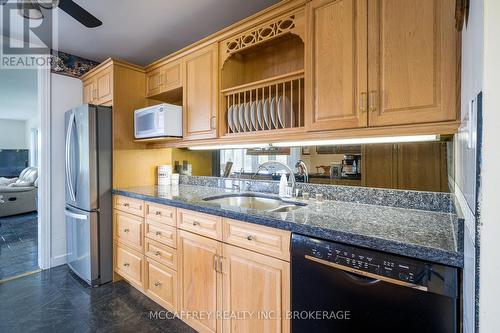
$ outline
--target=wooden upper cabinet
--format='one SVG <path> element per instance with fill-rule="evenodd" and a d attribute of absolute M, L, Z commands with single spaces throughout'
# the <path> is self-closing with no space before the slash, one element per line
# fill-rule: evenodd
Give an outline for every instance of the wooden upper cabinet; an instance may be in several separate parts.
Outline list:
<path fill-rule="evenodd" d="M 146 74 L 146 97 L 158 95 L 164 92 L 182 87 L 182 75 L 181 60 L 176 60 L 178 61 L 173 61 L 151 71 Z"/>
<path fill-rule="evenodd" d="M 454 0 L 369 0 L 368 34 L 369 38 L 368 56 L 369 64 L 369 126 L 379 126 L 436 122 L 456 119 L 456 73 L 457 69 L 456 48 L 456 33 L 454 23 Z"/>
<path fill-rule="evenodd" d="M 183 107 L 184 140 L 213 138 L 217 137 L 217 104 L 218 82 L 218 59 L 217 54 L 218 48 L 216 43 L 193 52 L 184 57 L 184 80 Z"/>
<path fill-rule="evenodd" d="M 158 68 L 146 74 L 146 97 L 148 97 L 156 95 L 160 93 L 161 93 L 161 78 L 162 68 Z"/>
<path fill-rule="evenodd" d="M 110 65 L 105 68 L 99 71 L 94 75 L 87 78 L 83 81 L 83 103 L 93 104 L 98 105 L 112 105 L 113 95 L 113 67 L 114 66 Z"/>
<path fill-rule="evenodd" d="M 307 6 L 307 35 L 309 43 L 306 59 L 306 96 L 309 100 L 306 109 L 306 125 L 309 130 L 322 130 L 365 127 L 367 123 L 366 103 L 367 81 L 367 0 L 313 0 Z"/>
<path fill-rule="evenodd" d="M 290 331 L 289 322 L 286 318 L 290 307 L 290 281 L 289 270 L 290 264 L 281 260 L 229 245 L 223 244 L 224 261 L 223 274 L 223 308 L 225 312 L 254 314 L 242 319 L 224 320 L 223 332 L 242 332 L 283 333 Z M 272 314 L 272 319 L 259 318 L 259 314 Z"/>
<path fill-rule="evenodd" d="M 94 99 L 94 80 L 90 79 L 88 80 L 83 82 L 83 103 L 86 104 L 92 104 Z"/>
<path fill-rule="evenodd" d="M 217 319 L 217 312 L 221 306 L 221 276 L 216 269 L 221 252 L 221 243 L 217 241 L 185 231 L 179 230 L 179 243 L 178 247 L 179 259 L 179 264 L 178 268 L 180 283 L 180 302 L 178 310 L 182 312 L 203 314 L 203 316 L 186 318 L 185 321 L 197 331 L 202 333 L 213 332 L 220 332 L 221 321 Z"/>
<path fill-rule="evenodd" d="M 97 104 L 99 105 L 108 104 L 112 101 L 113 97 L 113 66 L 109 66 L 109 67 L 105 69 L 97 74 L 95 80 L 96 90 Z"/>

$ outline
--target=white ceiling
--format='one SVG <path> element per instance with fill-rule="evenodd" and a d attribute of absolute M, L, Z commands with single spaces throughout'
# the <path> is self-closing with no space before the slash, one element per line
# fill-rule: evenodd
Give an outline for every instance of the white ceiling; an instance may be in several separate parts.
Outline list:
<path fill-rule="evenodd" d="M 2 69 L 0 73 L 0 119 L 8 119 L 25 120 L 33 118 L 37 115 L 37 70 L 19 69 Z"/>
<path fill-rule="evenodd" d="M 227 26 L 280 1 L 278 0 L 149 0 L 145 1 L 131 0 L 74 0 L 80 5 L 102 21 L 103 25 L 97 28 L 89 29 L 83 26 L 64 12 L 57 10 L 59 30 L 59 50 L 93 60 L 102 61 L 110 57 L 121 59 L 140 65 L 146 65 L 166 55 L 182 48 Z M 15 33 L 10 35 L 16 37 Z"/>

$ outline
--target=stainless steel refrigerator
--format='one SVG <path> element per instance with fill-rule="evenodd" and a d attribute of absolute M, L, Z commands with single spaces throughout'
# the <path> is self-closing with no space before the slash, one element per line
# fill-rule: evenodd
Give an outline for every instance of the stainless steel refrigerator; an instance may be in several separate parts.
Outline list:
<path fill-rule="evenodd" d="M 112 280 L 112 129 L 112 113 L 111 108 L 91 105 L 83 105 L 65 112 L 65 167 L 66 189 L 66 206 L 65 211 L 67 243 L 67 264 L 78 276 L 92 286 L 103 284 Z"/>

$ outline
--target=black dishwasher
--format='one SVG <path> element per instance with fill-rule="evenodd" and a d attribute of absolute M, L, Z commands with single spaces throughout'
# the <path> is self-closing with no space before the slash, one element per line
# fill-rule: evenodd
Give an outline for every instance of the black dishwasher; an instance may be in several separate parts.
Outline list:
<path fill-rule="evenodd" d="M 292 287 L 291 292 L 292 310 L 290 314 L 292 326 L 292 333 L 355 332 L 412 332 L 438 333 L 457 332 L 458 322 L 458 269 L 450 267 L 357 247 L 307 237 L 300 235 L 292 234 Z"/>

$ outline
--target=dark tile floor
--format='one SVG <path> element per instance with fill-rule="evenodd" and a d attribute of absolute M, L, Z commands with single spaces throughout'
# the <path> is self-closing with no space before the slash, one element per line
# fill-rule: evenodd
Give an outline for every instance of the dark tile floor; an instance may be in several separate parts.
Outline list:
<path fill-rule="evenodd" d="M 0 217 L 0 280 L 28 272 L 38 269 L 38 237 L 37 212 L 7 217 Z"/>
<path fill-rule="evenodd" d="M 176 319 L 150 319 L 150 311 L 165 311 L 161 307 L 123 281 L 107 284 L 98 288 L 90 288 L 75 278 L 69 271 L 68 267 L 64 265 L 55 268 L 0 284 L 0 332 L 4 333 L 17 332 L 122 332 L 167 332 L 174 333 L 195 332 L 180 320 Z"/>

